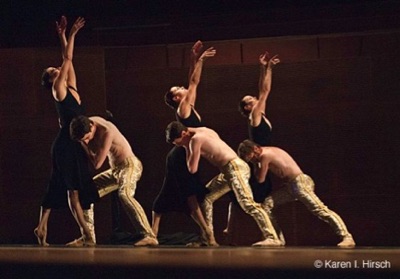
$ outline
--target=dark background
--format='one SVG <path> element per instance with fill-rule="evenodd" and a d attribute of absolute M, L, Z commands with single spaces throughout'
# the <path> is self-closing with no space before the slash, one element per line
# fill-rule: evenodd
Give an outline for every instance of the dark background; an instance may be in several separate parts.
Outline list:
<path fill-rule="evenodd" d="M 247 136 L 246 120 L 236 111 L 238 102 L 244 94 L 257 94 L 258 56 L 266 50 L 273 54 L 279 53 L 282 62 L 274 70 L 272 91 L 268 102 L 267 115 L 273 124 L 274 144 L 287 150 L 316 182 L 316 193 L 328 206 L 342 216 L 360 246 L 398 246 L 399 178 L 399 79 L 400 61 L 398 54 L 400 36 L 399 1 L 211 1 L 206 3 L 202 1 L 3 1 L 1 5 L 0 66 L 0 244 L 30 244 L 36 241 L 32 233 L 39 217 L 39 207 L 50 172 L 50 146 L 57 132 L 57 117 L 51 96 L 39 84 L 42 68 L 60 65 L 60 50 L 53 23 L 64 13 L 71 24 L 78 15 L 86 16 L 87 24 L 77 35 L 74 62 L 77 73 L 79 90 L 90 114 L 103 114 L 106 108 L 111 110 L 144 166 L 144 171 L 136 196 L 151 220 L 151 205 L 161 186 L 164 174 L 165 156 L 171 147 L 164 140 L 164 129 L 173 118 L 173 112 L 163 102 L 163 94 L 172 85 L 187 85 L 189 47 L 198 39 L 217 49 L 217 56 L 207 61 L 204 68 L 196 105 L 206 125 L 216 130 L 224 140 L 234 148 Z M 289 245 L 335 245 L 338 240 L 328 226 L 307 212 L 301 204 L 293 203 L 281 207 L 277 213 Z M 48 241 L 60 245 L 77 237 L 80 232 L 68 210 L 56 210 L 50 217 Z M 111 232 L 110 197 L 106 197 L 96 205 L 96 229 L 99 243 L 107 243 Z M 178 212 L 163 216 L 160 233 L 197 232 L 197 226 L 186 216 Z M 246 245 L 258 239 L 258 232 L 253 221 L 237 211 L 235 243 Z M 214 224 L 218 241 L 225 243 L 221 233 L 225 226 L 228 198 L 224 197 L 215 204 Z M 218 171 L 204 162 L 202 176 L 205 183 Z M 123 215 L 125 229 L 132 231 L 128 219 Z"/>

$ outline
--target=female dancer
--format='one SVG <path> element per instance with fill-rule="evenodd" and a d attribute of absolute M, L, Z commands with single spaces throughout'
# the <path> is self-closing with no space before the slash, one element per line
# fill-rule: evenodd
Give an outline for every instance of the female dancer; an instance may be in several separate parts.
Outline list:
<path fill-rule="evenodd" d="M 207 190 L 201 182 L 198 174 L 190 174 L 187 168 L 186 161 L 186 150 L 182 147 L 175 147 L 167 154 L 165 176 L 161 190 L 153 203 L 152 220 L 152 228 L 155 235 L 158 235 L 159 226 L 162 214 L 173 211 L 182 211 L 189 214 L 199 226 L 201 230 L 203 244 L 210 246 L 217 246 L 214 236 L 208 227 L 200 208 L 198 200 L 203 200 Z M 191 50 L 191 63 L 189 73 L 189 85 L 187 89 L 179 86 L 173 86 L 164 96 L 166 104 L 174 110 L 178 121 L 189 127 L 198 127 L 203 126 L 199 115 L 195 108 L 195 104 L 197 95 L 197 88 L 200 82 L 201 75 L 204 61 L 209 58 L 215 56 L 216 50 L 212 47 L 206 50 L 200 55 L 203 45 L 201 41 L 197 41 L 193 46 Z M 198 243 L 190 243 L 189 246 L 198 245 Z"/>
<path fill-rule="evenodd" d="M 67 23 L 66 18 L 62 17 L 60 23 L 56 23 L 59 36 L 63 51 L 63 62 L 60 68 L 50 67 L 44 70 L 42 77 L 42 85 L 51 89 L 59 117 L 60 129 L 56 138 L 53 143 L 51 151 L 52 155 L 52 172 L 50 180 L 41 208 L 39 223 L 34 232 L 37 238 L 39 245 L 45 246 L 49 245 L 46 240 L 48 219 L 52 208 L 59 208 L 67 206 L 67 192 L 68 194 L 68 201 L 71 211 L 81 230 L 82 238 L 66 244 L 72 246 L 88 246 L 95 245 L 95 241 L 93 236 L 86 223 L 83 213 L 82 207 L 90 207 L 90 204 L 98 199 L 98 194 L 92 179 L 87 162 L 87 157 L 79 143 L 72 141 L 69 134 L 69 125 L 71 121 L 75 116 L 83 114 L 84 110 L 82 105 L 81 100 L 76 88 L 76 78 L 74 68 L 72 62 L 75 36 L 80 29 L 84 26 L 85 20 L 80 17 L 74 23 L 70 31 L 68 41 L 67 40 L 65 34 Z M 79 198 L 79 191 L 81 194 L 82 206 Z"/>

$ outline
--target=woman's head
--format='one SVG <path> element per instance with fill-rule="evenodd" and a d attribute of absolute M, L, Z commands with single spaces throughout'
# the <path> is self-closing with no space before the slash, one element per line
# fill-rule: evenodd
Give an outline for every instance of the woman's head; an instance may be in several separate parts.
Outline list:
<path fill-rule="evenodd" d="M 54 81 L 58 76 L 60 72 L 60 68 L 51 67 L 47 67 L 49 68 L 44 69 L 41 79 L 41 84 L 45 87 L 49 89 L 51 89 Z"/>
<path fill-rule="evenodd" d="M 172 86 L 169 91 L 168 90 L 164 97 L 165 103 L 169 106 L 174 109 L 177 109 L 181 100 L 182 100 L 183 96 L 187 93 L 187 89 L 182 86 Z"/>
<path fill-rule="evenodd" d="M 239 111 L 243 116 L 248 117 L 254 106 L 257 102 L 258 100 L 256 97 L 248 95 L 245 95 L 239 103 Z"/>

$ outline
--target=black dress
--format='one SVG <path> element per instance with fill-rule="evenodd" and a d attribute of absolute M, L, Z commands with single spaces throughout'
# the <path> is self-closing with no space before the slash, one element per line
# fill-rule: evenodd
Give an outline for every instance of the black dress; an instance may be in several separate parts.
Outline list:
<path fill-rule="evenodd" d="M 188 171 L 186 160 L 186 152 L 184 147 L 175 146 L 169 152 L 166 159 L 166 165 L 164 181 L 161 189 L 153 204 L 153 211 L 157 213 L 164 213 L 173 211 L 189 213 L 189 209 L 187 203 L 187 197 L 195 195 L 199 201 L 203 200 L 207 191 L 204 185 L 201 181 L 198 173 L 192 174 Z M 202 126 L 200 119 L 198 118 L 193 109 L 192 110 L 190 115 L 188 118 L 184 119 L 176 115 L 177 120 L 179 121 L 187 127 L 198 127 Z"/>
<path fill-rule="evenodd" d="M 51 151 L 52 163 L 52 170 L 50 180 L 42 204 L 43 208 L 61 208 L 68 207 L 67 190 L 78 190 L 82 208 L 86 209 L 90 208 L 90 204 L 98 200 L 99 196 L 95 185 L 92 179 L 92 175 L 87 156 L 79 142 L 71 140 L 69 132 L 69 124 L 75 116 L 81 115 L 85 112 L 83 106 L 79 104 L 73 96 L 67 87 L 67 94 L 64 100 L 60 102 L 55 102 L 56 107 L 58 114 L 61 127 L 52 145 Z"/>

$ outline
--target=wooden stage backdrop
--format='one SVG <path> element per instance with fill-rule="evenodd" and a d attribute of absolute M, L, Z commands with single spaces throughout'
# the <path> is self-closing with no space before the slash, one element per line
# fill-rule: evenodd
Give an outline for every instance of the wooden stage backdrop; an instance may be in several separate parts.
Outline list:
<path fill-rule="evenodd" d="M 273 125 L 273 143 L 293 155 L 305 173 L 313 177 L 316 183 L 316 193 L 328 206 L 342 216 L 358 244 L 364 246 L 399 246 L 400 240 L 396 232 L 400 230 L 399 211 L 400 182 L 399 162 L 400 86 L 399 29 L 382 31 L 215 41 L 204 41 L 205 47 L 214 46 L 217 50 L 217 56 L 205 62 L 196 107 L 201 114 L 205 125 L 214 129 L 234 150 L 247 135 L 246 121 L 236 109 L 239 101 L 244 94 L 257 94 L 258 56 L 266 50 L 273 54 L 279 54 L 282 62 L 274 68 L 272 92 L 268 101 L 267 114 Z M 163 102 L 164 93 L 173 85 L 187 85 L 188 55 L 193 42 L 140 46 L 81 46 L 78 36 L 74 60 L 78 78 L 78 86 L 90 114 L 103 114 L 106 109 L 110 109 L 145 167 L 136 195 L 150 219 L 152 203 L 162 185 L 166 155 L 171 147 L 164 140 L 165 127 L 174 117 L 173 112 Z M 45 48 L 0 49 L 0 225 L 0 244 L 35 244 L 33 232 L 39 217 L 39 207 L 50 173 L 50 147 L 59 127 L 52 98 L 39 84 L 42 68 L 60 63 L 59 48 Z M 337 239 L 328 226 L 307 212 L 302 205 L 293 202 L 278 209 L 278 219 L 285 233 L 288 246 L 315 245 L 336 245 Z M 50 217 L 48 241 L 55 244 L 62 244 L 77 237 L 79 232 L 68 210 L 57 210 Z M 107 243 L 111 230 L 110 198 L 106 197 L 95 206 L 96 228 L 99 243 Z M 163 217 L 159 233 L 198 232 L 195 225 L 185 214 L 173 213 Z M 223 243 L 222 231 L 226 223 L 228 196 L 215 203 L 215 229 L 218 240 Z M 251 220 L 244 218 L 236 240 L 239 245 L 245 245 L 258 234 Z M 206 182 L 218 172 L 207 164 L 203 164 L 202 179 Z M 123 214 L 123 221 L 126 231 L 133 229 Z"/>

